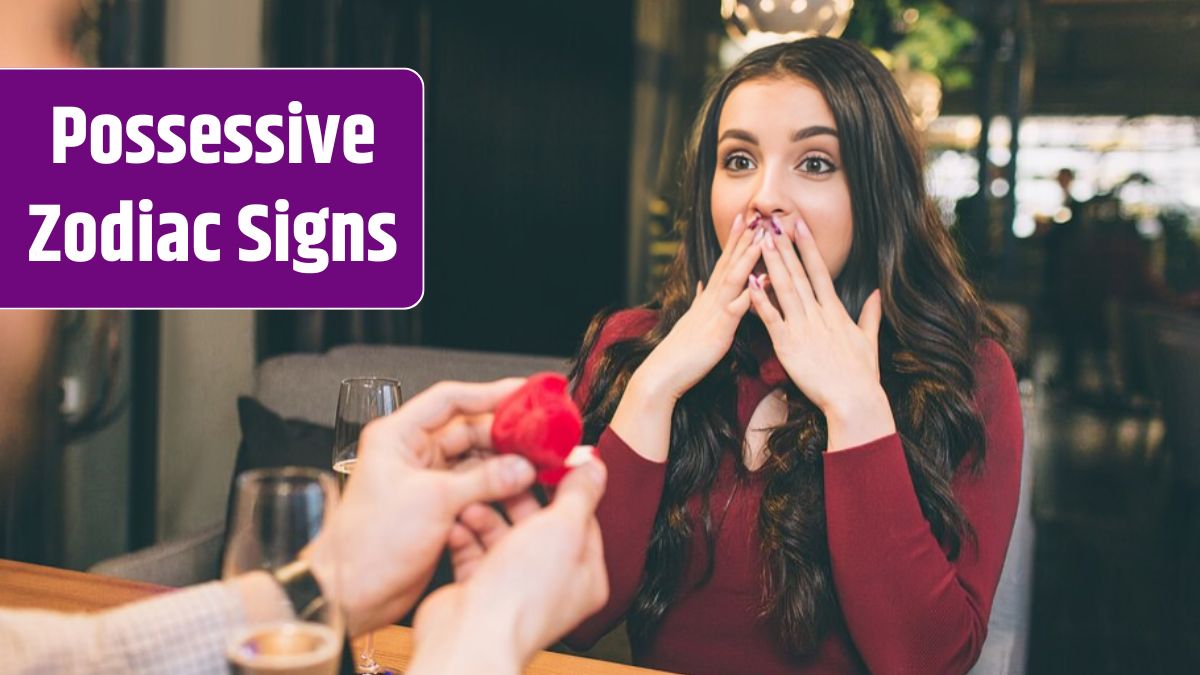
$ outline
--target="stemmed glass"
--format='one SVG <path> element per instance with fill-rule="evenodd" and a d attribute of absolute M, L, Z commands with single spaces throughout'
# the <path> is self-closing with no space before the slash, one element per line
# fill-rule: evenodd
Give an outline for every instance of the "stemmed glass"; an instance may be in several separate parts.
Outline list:
<path fill-rule="evenodd" d="M 333 468 L 339 475 L 343 487 L 347 477 L 353 472 L 357 459 L 357 446 L 362 429 L 372 420 L 385 416 L 396 410 L 403 403 L 399 380 L 374 377 L 344 379 L 341 383 L 334 431 Z M 383 668 L 374 660 L 374 648 L 373 633 L 368 633 L 356 661 L 356 673 L 381 673 Z"/>
<path fill-rule="evenodd" d="M 229 579 L 251 572 L 262 570 L 285 576 L 304 567 L 301 553 L 330 521 L 339 499 L 336 481 L 330 473 L 313 469 L 289 467 L 249 471 L 239 476 L 236 485 L 235 510 L 221 576 Z M 337 572 L 336 567 L 332 579 L 324 579 L 304 607 L 295 607 L 295 619 L 252 624 L 237 633 L 228 645 L 227 656 L 232 671 L 237 674 L 274 672 L 301 673 L 305 675 L 334 675 L 338 669 L 345 629 L 337 601 Z"/>

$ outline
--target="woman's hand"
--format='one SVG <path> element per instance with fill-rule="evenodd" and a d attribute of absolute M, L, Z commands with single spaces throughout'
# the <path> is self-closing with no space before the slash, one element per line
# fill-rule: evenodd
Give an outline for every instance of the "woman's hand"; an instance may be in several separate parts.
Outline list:
<path fill-rule="evenodd" d="M 676 402 L 709 372 L 729 351 L 738 325 L 751 305 L 747 282 L 751 271 L 762 254 L 761 244 L 764 228 L 758 228 L 756 222 L 748 227 L 740 214 L 735 218 L 723 251 L 715 265 L 708 284 L 698 283 L 696 295 L 690 307 L 631 377 L 610 422 L 612 430 L 638 454 L 652 462 L 664 462 L 669 452 L 671 420 Z"/>
<path fill-rule="evenodd" d="M 511 526 L 490 506 L 478 503 L 466 509 L 451 534 L 450 547 L 455 569 L 456 582 L 437 591 L 420 606 L 414 624 L 417 651 L 410 672 L 484 672 L 480 664 L 471 662 L 472 655 L 483 660 L 489 672 L 517 672 L 538 650 L 553 642 L 603 606 L 608 596 L 608 581 L 603 558 L 603 546 L 594 511 L 604 491 L 606 476 L 604 464 L 594 459 L 566 475 L 550 504 L 542 509 L 528 492 L 505 503 Z"/>
<path fill-rule="evenodd" d="M 839 450 L 860 445 L 895 432 L 895 425 L 887 399 L 880 384 L 878 338 L 881 319 L 881 300 L 878 288 L 867 299 L 857 322 L 851 319 L 836 293 L 833 281 L 808 227 L 799 218 L 795 224 L 795 250 L 787 235 L 767 233 L 763 256 L 779 305 L 778 309 L 772 304 L 760 279 L 751 279 L 751 300 L 768 331 L 781 364 L 797 387 L 825 414 L 829 428 L 829 450 Z"/>
<path fill-rule="evenodd" d="M 633 377 L 661 396 L 677 400 L 705 376 L 725 355 L 731 347 L 736 329 L 751 305 L 747 278 L 762 253 L 761 239 L 757 236 L 767 228 L 758 229 L 754 223 L 748 227 L 740 213 L 732 225 L 726 245 L 713 270 L 707 285 L 699 283 L 691 306 L 635 373 Z"/>

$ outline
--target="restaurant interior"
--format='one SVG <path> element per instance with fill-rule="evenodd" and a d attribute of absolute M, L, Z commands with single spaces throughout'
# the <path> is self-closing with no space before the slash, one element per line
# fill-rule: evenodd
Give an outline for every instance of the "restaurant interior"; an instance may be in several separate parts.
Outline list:
<path fill-rule="evenodd" d="M 776 41 L 825 34 L 865 43 L 893 70 L 923 137 L 928 187 L 981 295 L 1017 327 L 1012 354 L 1024 411 L 1026 480 L 992 623 L 1007 642 L 974 673 L 1100 674 L 1200 672 L 1200 389 L 1200 0 L 641 0 L 502 2 L 473 0 L 82 0 L 71 38 L 78 58 L 91 67 L 412 67 L 425 85 L 425 293 L 411 310 L 65 310 L 54 312 L 39 358 L 35 415 L 24 420 L 20 463 L 0 495 L 0 558 L 169 585 L 216 579 L 235 472 L 272 463 L 328 464 L 339 379 L 362 375 L 396 376 L 407 399 L 441 378 L 477 380 L 567 367 L 593 314 L 649 302 L 679 248 L 680 157 L 707 85 L 750 49 Z M 629 664 L 628 644 L 616 633 L 585 656 Z"/>

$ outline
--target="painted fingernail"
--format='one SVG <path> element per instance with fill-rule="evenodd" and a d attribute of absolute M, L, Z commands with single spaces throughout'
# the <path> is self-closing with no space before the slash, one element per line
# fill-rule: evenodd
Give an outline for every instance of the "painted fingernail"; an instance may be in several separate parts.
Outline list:
<path fill-rule="evenodd" d="M 756 215 L 751 221 L 748 227 L 753 230 L 757 228 L 761 220 L 761 216 Z"/>
<path fill-rule="evenodd" d="M 594 446 L 588 445 L 579 445 L 574 447 L 572 451 L 564 461 L 564 466 L 571 468 L 579 467 L 595 459 L 600 457 Z"/>
<path fill-rule="evenodd" d="M 780 222 L 777 216 L 772 216 L 771 222 L 775 235 L 782 235 L 782 230 Z"/>
<path fill-rule="evenodd" d="M 766 233 L 766 228 L 757 231 L 755 235 L 752 243 L 756 244 L 760 242 L 764 237 Z"/>
<path fill-rule="evenodd" d="M 811 232 L 806 224 L 802 218 L 798 218 L 795 222 L 795 229 L 798 236 L 811 237 Z"/>
<path fill-rule="evenodd" d="M 606 480 L 606 470 L 602 463 L 597 461 L 589 461 L 580 469 L 586 472 L 587 477 L 598 487 L 604 487 Z"/>
<path fill-rule="evenodd" d="M 767 272 L 759 275 L 756 281 L 760 289 L 764 289 L 769 282 L 769 278 Z"/>
<path fill-rule="evenodd" d="M 761 290 L 761 283 L 758 279 L 753 273 L 748 276 L 748 285 L 752 288 L 756 289 Z"/>

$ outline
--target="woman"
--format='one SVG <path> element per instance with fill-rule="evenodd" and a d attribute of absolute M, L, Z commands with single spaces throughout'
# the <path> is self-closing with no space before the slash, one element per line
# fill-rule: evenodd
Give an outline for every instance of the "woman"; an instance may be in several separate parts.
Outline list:
<path fill-rule="evenodd" d="M 595 319 L 573 370 L 588 442 L 595 442 L 610 472 L 608 492 L 598 511 L 611 587 L 608 605 L 574 632 L 571 643 L 586 646 L 626 618 L 637 664 L 688 673 L 965 672 L 979 657 L 1017 506 L 1022 440 L 1019 400 L 1000 322 L 968 285 L 946 231 L 925 192 L 919 140 L 892 76 L 864 49 L 838 40 L 817 38 L 760 49 L 744 58 L 714 88 L 701 112 L 687 164 L 682 218 L 683 244 L 670 276 L 653 304 Z"/>

